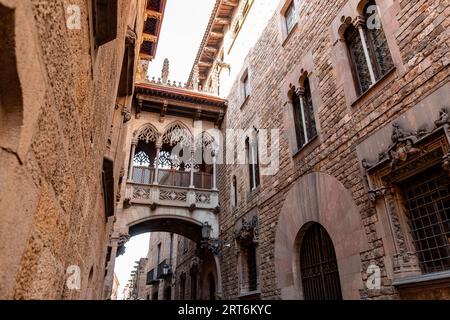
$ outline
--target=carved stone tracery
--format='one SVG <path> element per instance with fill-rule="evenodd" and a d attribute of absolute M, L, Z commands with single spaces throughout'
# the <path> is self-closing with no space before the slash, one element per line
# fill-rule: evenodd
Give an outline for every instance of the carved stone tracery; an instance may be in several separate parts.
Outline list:
<path fill-rule="evenodd" d="M 435 126 L 431 131 L 422 128 L 416 131 L 409 132 L 403 129 L 398 123 L 394 123 L 391 139 L 392 143 L 386 150 L 380 153 L 378 163 L 374 164 L 365 159 L 361 163 L 366 173 L 366 177 L 369 187 L 368 197 L 374 203 L 379 199 L 384 199 L 385 203 L 395 248 L 393 255 L 393 266 L 396 276 L 401 277 L 420 274 L 421 270 L 418 257 L 414 251 L 414 247 L 408 236 L 408 211 L 402 209 L 403 205 L 399 197 L 400 191 L 396 186 L 397 182 L 421 170 L 442 161 L 442 166 L 446 171 L 450 171 L 450 152 L 446 153 L 450 144 L 448 138 L 450 116 L 446 109 L 441 109 L 439 119 L 434 122 Z"/>
<path fill-rule="evenodd" d="M 244 242 L 252 241 L 256 243 L 258 242 L 258 220 L 257 216 L 252 216 L 254 217 L 250 218 L 243 217 L 241 221 L 241 226 L 236 230 L 235 231 L 235 238 L 237 241 Z"/>

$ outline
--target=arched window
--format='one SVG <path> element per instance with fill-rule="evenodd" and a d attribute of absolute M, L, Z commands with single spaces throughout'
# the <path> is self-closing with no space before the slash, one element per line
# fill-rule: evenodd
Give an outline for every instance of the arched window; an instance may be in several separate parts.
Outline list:
<path fill-rule="evenodd" d="M 302 240 L 300 252 L 300 266 L 304 300 L 341 300 L 342 296 L 338 269 L 335 251 L 332 241 L 326 230 L 319 224 L 316 223 L 308 228 Z"/>
<path fill-rule="evenodd" d="M 292 98 L 292 102 L 294 110 L 294 118 L 297 141 L 297 145 L 298 149 L 302 148 L 317 136 L 317 130 L 314 113 L 314 107 L 313 105 L 309 79 L 310 78 L 306 77 L 303 82 L 301 87 L 297 89 Z"/>
<path fill-rule="evenodd" d="M 252 191 L 259 187 L 260 183 L 259 164 L 258 145 L 257 140 L 258 142 L 258 137 L 256 132 L 254 139 L 247 138 L 245 143 L 246 149 L 247 159 L 249 167 L 249 174 L 250 190 Z"/>
<path fill-rule="evenodd" d="M 372 86 L 390 71 L 394 66 L 385 35 L 380 21 L 376 4 L 374 0 L 369 0 L 363 10 L 363 16 L 358 20 L 357 27 L 350 25 L 346 30 L 344 36 L 346 42 L 353 67 L 353 72 L 359 94 L 366 92 Z"/>
<path fill-rule="evenodd" d="M 232 181 L 232 204 L 234 208 L 236 208 L 238 204 L 238 197 L 237 184 L 237 180 L 236 176 L 233 176 Z"/>

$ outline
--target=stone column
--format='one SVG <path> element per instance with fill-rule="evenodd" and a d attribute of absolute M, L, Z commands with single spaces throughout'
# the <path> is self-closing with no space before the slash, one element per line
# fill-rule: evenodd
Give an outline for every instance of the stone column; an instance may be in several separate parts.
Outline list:
<path fill-rule="evenodd" d="M 215 190 L 217 190 L 217 159 L 216 152 L 217 151 L 213 150 L 211 152 L 213 168 L 213 185 L 212 189 Z"/>
<path fill-rule="evenodd" d="M 257 157 L 256 152 L 256 136 L 252 136 L 250 139 L 250 147 L 252 166 L 252 175 L 253 185 L 253 189 L 255 189 L 257 188 L 256 183 L 256 162 L 257 164 L 256 155 Z"/>
<path fill-rule="evenodd" d="M 128 181 L 132 181 L 133 168 L 134 164 L 134 160 L 136 149 L 138 142 L 138 140 L 137 139 L 133 139 L 132 142 L 131 150 L 129 167 L 128 176 Z"/>
<path fill-rule="evenodd" d="M 366 21 L 365 17 L 359 16 L 356 21 L 356 25 L 358 29 L 362 43 L 364 52 L 368 67 L 370 76 L 371 77 L 372 85 L 376 83 L 376 79 L 375 75 L 371 61 L 368 48 L 367 45 L 366 37 L 364 32 L 364 28 Z"/>
<path fill-rule="evenodd" d="M 299 97 L 302 121 L 302 125 L 304 133 L 305 142 L 306 144 L 309 140 L 306 122 L 305 111 L 305 106 L 304 99 L 305 91 L 303 87 L 299 87 L 296 91 L 296 93 Z"/>
<path fill-rule="evenodd" d="M 194 179 L 195 161 L 195 145 L 191 146 L 191 163 L 190 180 L 190 184 L 189 188 L 194 189 L 195 187 L 194 183 Z"/>
<path fill-rule="evenodd" d="M 159 183 L 159 162 L 160 154 L 162 146 L 162 142 L 160 141 L 159 140 L 156 144 L 156 155 L 155 164 L 154 179 L 153 184 L 158 185 Z"/>

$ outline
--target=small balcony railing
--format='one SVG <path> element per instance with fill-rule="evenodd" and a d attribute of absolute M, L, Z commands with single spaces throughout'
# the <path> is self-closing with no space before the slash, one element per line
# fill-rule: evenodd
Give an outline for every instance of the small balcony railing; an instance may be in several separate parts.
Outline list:
<path fill-rule="evenodd" d="M 166 186 L 186 188 L 190 187 L 191 172 L 187 171 L 182 171 L 162 169 L 158 169 L 158 184 L 162 186 Z M 133 168 L 132 182 L 139 184 L 145 184 L 150 185 L 154 183 L 155 179 L 155 169 L 153 168 L 137 166 Z M 194 172 L 194 187 L 197 189 L 202 189 L 209 190 L 213 188 L 213 175 L 208 173 L 200 172 Z"/>
<path fill-rule="evenodd" d="M 146 285 L 151 285 L 155 283 L 159 283 L 159 280 L 156 278 L 155 269 L 153 269 L 147 273 Z"/>

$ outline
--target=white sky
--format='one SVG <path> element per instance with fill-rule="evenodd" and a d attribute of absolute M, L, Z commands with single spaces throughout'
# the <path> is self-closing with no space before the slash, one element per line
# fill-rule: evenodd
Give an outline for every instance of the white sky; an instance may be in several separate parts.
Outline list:
<path fill-rule="evenodd" d="M 185 83 L 188 78 L 206 29 L 215 0 L 197 0 L 193 1 L 181 0 L 167 0 L 166 9 L 155 59 L 149 64 L 149 75 L 150 79 L 154 76 L 156 79 L 160 77 L 164 59 L 168 58 L 170 62 L 170 69 L 169 80 L 179 82 Z M 124 255 L 116 259 L 115 271 L 120 283 L 119 294 L 118 299 L 122 299 L 123 290 L 130 277 L 130 274 L 133 269 L 135 262 L 142 258 L 146 257 L 149 245 L 149 234 L 132 237 L 126 245 L 126 251 Z"/>
<path fill-rule="evenodd" d="M 123 296 L 123 291 L 125 286 L 130 278 L 130 273 L 134 268 L 135 262 L 147 256 L 149 245 L 150 233 L 137 236 L 131 238 L 129 242 L 126 243 L 125 248 L 125 254 L 117 258 L 115 264 L 115 272 L 118 278 L 120 285 L 118 295 L 118 300 L 122 300 Z"/>
<path fill-rule="evenodd" d="M 164 59 L 168 58 L 170 62 L 170 69 L 169 80 L 179 82 L 183 84 L 187 81 L 208 23 L 215 1 L 216 0 L 196 0 L 192 1 L 186 0 L 167 0 L 166 10 L 155 59 L 150 63 L 149 70 L 149 75 L 150 79 L 154 76 L 156 79 L 160 77 Z"/>

